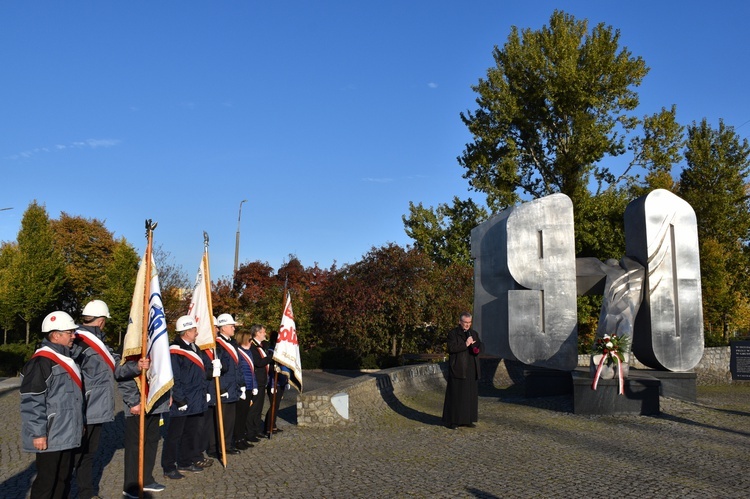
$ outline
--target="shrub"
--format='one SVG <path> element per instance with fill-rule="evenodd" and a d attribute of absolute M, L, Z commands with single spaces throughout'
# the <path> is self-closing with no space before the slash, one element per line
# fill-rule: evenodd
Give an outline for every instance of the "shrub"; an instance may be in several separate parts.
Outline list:
<path fill-rule="evenodd" d="M 0 376 L 9 377 L 14 377 L 18 375 L 22 367 L 31 357 L 36 349 L 35 345 L 31 344 L 13 343 L 14 344 L 0 345 Z"/>

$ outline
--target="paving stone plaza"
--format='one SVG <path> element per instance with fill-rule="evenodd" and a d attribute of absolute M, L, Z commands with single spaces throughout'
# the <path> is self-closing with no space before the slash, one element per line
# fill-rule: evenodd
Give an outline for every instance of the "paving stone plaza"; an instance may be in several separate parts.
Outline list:
<path fill-rule="evenodd" d="M 608 497 L 703 498 L 750 497 L 750 386 L 745 384 L 699 387 L 697 404 L 662 398 L 660 416 L 584 416 L 573 414 L 571 396 L 526 399 L 514 388 L 481 387 L 479 405 L 480 422 L 476 428 L 447 429 L 440 424 L 443 396 L 440 384 L 433 388 L 404 396 L 386 409 L 378 408 L 351 427 L 317 428 L 297 427 L 294 396 L 283 402 L 278 425 L 285 431 L 230 459 L 226 470 L 218 462 L 203 472 L 173 482 L 163 477 L 157 463 L 154 476 L 168 488 L 152 497 L 168 498 L 241 497 L 304 498 L 398 497 L 437 498 L 551 497 L 568 498 Z M 34 455 L 20 451 L 18 380 L 10 379 L 0 383 L 0 410 L 7 416 L 0 432 L 0 498 L 26 498 L 35 473 Z M 109 499 L 122 497 L 123 417 L 121 407 L 115 422 L 105 426 L 97 467 L 101 497 Z M 306 388 L 336 381 L 344 375 L 304 372 Z"/>

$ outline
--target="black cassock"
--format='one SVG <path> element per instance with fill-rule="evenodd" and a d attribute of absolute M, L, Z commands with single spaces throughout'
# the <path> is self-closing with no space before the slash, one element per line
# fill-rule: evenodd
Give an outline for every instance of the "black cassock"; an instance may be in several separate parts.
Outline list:
<path fill-rule="evenodd" d="M 478 421 L 478 381 L 480 377 L 480 364 L 478 356 L 482 346 L 477 332 L 472 329 L 464 331 L 459 325 L 448 333 L 448 344 L 449 360 L 447 384 L 442 419 L 443 423 L 448 426 L 455 425 L 467 425 Z M 474 338 L 475 343 L 467 348 L 466 341 L 470 335 Z"/>

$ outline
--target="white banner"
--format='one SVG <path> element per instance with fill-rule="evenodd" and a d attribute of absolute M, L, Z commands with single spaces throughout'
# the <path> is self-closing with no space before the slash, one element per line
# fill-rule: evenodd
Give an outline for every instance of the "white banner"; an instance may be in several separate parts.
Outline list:
<path fill-rule="evenodd" d="M 155 401 L 171 389 L 173 382 L 167 325 L 162 303 L 157 270 L 152 258 L 151 263 L 151 273 L 149 281 L 149 305 L 147 355 L 151 361 L 151 365 L 147 373 L 147 389 L 146 412 L 150 411 Z M 122 362 L 134 357 L 140 358 L 142 351 L 143 311 L 146 265 L 145 255 L 139 267 L 127 330 L 124 340 Z M 136 377 L 137 382 L 141 379 Z"/>
<path fill-rule="evenodd" d="M 301 393 L 302 389 L 302 373 L 301 360 L 295 322 L 292 308 L 290 292 L 287 292 L 287 295 L 277 342 L 274 348 L 273 360 L 279 364 L 285 366 L 291 370 L 290 383 L 294 385 Z"/>
<path fill-rule="evenodd" d="M 196 344 L 200 349 L 215 348 L 215 343 L 213 316 L 212 312 L 209 308 L 208 291 L 207 278 L 208 274 L 206 267 L 205 253 L 200 264 L 188 312 L 195 320 L 197 325 L 198 333 Z"/>

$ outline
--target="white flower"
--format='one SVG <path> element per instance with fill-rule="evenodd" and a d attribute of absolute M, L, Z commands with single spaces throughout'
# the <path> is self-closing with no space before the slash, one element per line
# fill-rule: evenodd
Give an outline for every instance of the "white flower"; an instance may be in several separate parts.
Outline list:
<path fill-rule="evenodd" d="M 612 342 L 608 342 L 605 344 L 606 348 L 611 349 L 612 349 L 614 345 L 613 344 Z"/>

